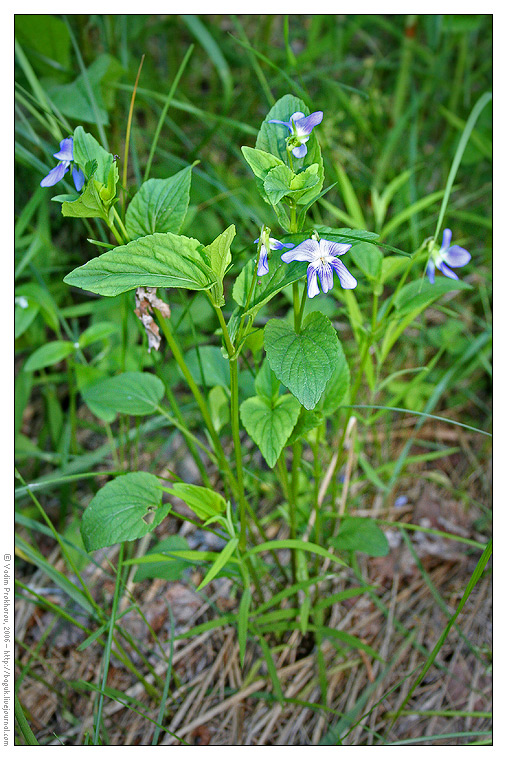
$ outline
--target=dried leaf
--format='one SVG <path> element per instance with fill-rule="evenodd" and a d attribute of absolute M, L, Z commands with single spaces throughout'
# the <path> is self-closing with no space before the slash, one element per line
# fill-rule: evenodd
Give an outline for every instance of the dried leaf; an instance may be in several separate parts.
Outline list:
<path fill-rule="evenodd" d="M 170 315 L 170 309 L 168 305 L 157 296 L 157 289 L 153 287 L 139 287 L 136 291 L 136 306 L 135 313 L 143 324 L 148 340 L 148 353 L 153 348 L 159 350 L 161 340 L 159 328 L 151 315 L 154 308 L 158 309 L 163 316 L 168 318 Z"/>

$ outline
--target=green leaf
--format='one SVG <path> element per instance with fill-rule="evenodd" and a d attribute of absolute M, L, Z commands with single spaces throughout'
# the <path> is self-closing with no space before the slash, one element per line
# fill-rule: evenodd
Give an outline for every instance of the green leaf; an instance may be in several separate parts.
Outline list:
<path fill-rule="evenodd" d="M 228 395 L 224 387 L 217 385 L 210 389 L 208 396 L 208 404 L 213 425 L 216 431 L 218 432 L 229 422 L 230 416 L 230 404 Z"/>
<path fill-rule="evenodd" d="M 170 510 L 170 504 L 162 505 L 162 492 L 158 479 L 154 475 L 144 472 L 132 472 L 118 477 L 101 488 L 89 504 L 83 514 L 81 532 L 86 549 L 92 551 L 124 541 L 131 541 L 147 534 L 160 524 Z"/>
<path fill-rule="evenodd" d="M 149 287 L 178 287 L 194 290 L 207 290 L 217 282 L 199 241 L 170 233 L 155 233 L 130 242 L 126 245 L 117 247 L 91 260 L 84 265 L 74 270 L 63 279 L 66 283 L 104 296 L 114 296 L 140 286 Z"/>
<path fill-rule="evenodd" d="M 381 273 L 381 282 L 384 283 L 396 277 L 403 272 L 409 261 L 406 256 L 390 255 L 383 259 Z"/>
<path fill-rule="evenodd" d="M 303 407 L 300 407 L 300 413 L 295 426 L 287 442 L 288 447 L 292 445 L 316 427 L 321 424 L 324 418 L 322 413 L 319 411 L 308 410 Z"/>
<path fill-rule="evenodd" d="M 105 322 L 100 322 L 90 325 L 81 335 L 79 339 L 79 346 L 83 348 L 88 346 L 95 342 L 104 340 L 112 334 L 119 330 L 119 325 L 115 323 L 103 321 Z"/>
<path fill-rule="evenodd" d="M 34 299 L 27 296 L 16 296 L 15 301 L 15 339 L 19 338 L 30 326 L 40 310 L 40 306 Z"/>
<path fill-rule="evenodd" d="M 176 483 L 170 488 L 163 488 L 165 492 L 178 498 L 185 502 L 188 507 L 196 514 L 199 519 L 206 521 L 219 515 L 225 512 L 226 508 L 226 503 L 224 499 L 221 495 L 210 489 L 203 487 L 190 484 L 180 483 Z"/>
<path fill-rule="evenodd" d="M 58 340 L 47 344 L 40 347 L 29 357 L 24 366 L 24 371 L 28 372 L 32 372 L 58 363 L 70 355 L 74 353 L 75 349 L 73 343 L 69 341 L 62 341 Z"/>
<path fill-rule="evenodd" d="M 366 242 L 361 242 L 353 247 L 350 251 L 351 258 L 361 271 L 370 279 L 377 280 L 381 273 L 383 256 L 379 247 Z"/>
<path fill-rule="evenodd" d="M 15 293 L 15 297 L 24 296 L 29 303 L 34 302 L 39 306 L 41 315 L 46 323 L 53 331 L 57 332 L 59 328 L 59 317 L 55 303 L 49 291 L 45 288 L 33 282 L 28 282 L 16 288 Z"/>
<path fill-rule="evenodd" d="M 77 126 L 74 132 L 73 143 L 73 150 L 74 160 L 81 168 L 84 171 L 88 162 L 97 161 L 97 168 L 93 177 L 99 182 L 107 186 L 109 174 L 113 161 L 113 155 L 107 152 L 90 133 L 85 132 L 81 126 Z"/>
<path fill-rule="evenodd" d="M 252 596 L 251 590 L 248 586 L 243 590 L 238 612 L 238 640 L 241 666 L 243 666 L 246 647 L 248 624 L 248 619 Z"/>
<path fill-rule="evenodd" d="M 294 427 L 298 418 L 300 407 L 299 403 L 293 396 L 285 395 L 272 402 L 265 397 L 256 396 L 248 399 L 241 404 L 240 411 L 242 423 L 251 437 L 258 446 L 269 467 L 274 467 L 278 458 Z"/>
<path fill-rule="evenodd" d="M 269 273 L 258 280 L 250 305 L 246 313 L 255 317 L 260 308 L 283 289 L 306 276 L 308 264 L 304 262 L 294 262 L 287 264 L 280 259 L 283 251 L 275 250 L 270 252 L 269 261 Z M 245 305 L 251 278 L 254 274 L 255 261 L 251 260 L 244 268 L 236 280 L 233 290 L 233 297 L 241 306 Z"/>
<path fill-rule="evenodd" d="M 472 286 L 465 282 L 445 277 L 436 277 L 433 285 L 426 277 L 423 279 L 419 279 L 409 283 L 401 288 L 394 299 L 394 304 L 399 316 L 404 313 L 412 312 L 418 309 L 421 310 L 443 295 L 456 290 L 471 290 Z"/>
<path fill-rule="evenodd" d="M 341 523 L 339 531 L 337 536 L 330 539 L 330 544 L 340 551 L 350 550 L 363 552 L 371 556 L 377 557 L 386 556 L 389 552 L 389 544 L 384 534 L 375 521 L 369 518 L 355 517 L 344 517 Z"/>
<path fill-rule="evenodd" d="M 255 149 L 244 145 L 241 149 L 244 156 L 249 165 L 256 177 L 264 181 L 271 169 L 278 166 L 284 166 L 284 162 L 280 159 L 262 150 Z"/>
<path fill-rule="evenodd" d="M 137 583 L 146 579 L 159 578 L 172 581 L 180 579 L 184 571 L 188 566 L 188 562 L 179 558 L 167 557 L 165 561 L 161 562 L 153 562 L 140 565 L 134 577 L 134 582 Z M 150 553 L 161 553 L 174 551 L 185 550 L 189 548 L 188 543 L 185 538 L 179 535 L 173 535 L 159 542 L 150 549 Z"/>
<path fill-rule="evenodd" d="M 266 551 L 281 549 L 295 549 L 319 555 L 335 563 L 343 566 L 347 564 L 340 558 L 316 544 L 298 539 L 282 539 L 280 540 L 274 540 L 259 544 L 248 550 L 245 556 L 252 555 Z"/>
<path fill-rule="evenodd" d="M 211 582 L 224 566 L 233 554 L 238 544 L 239 540 L 238 538 L 233 538 L 228 542 L 211 567 L 202 581 L 199 585 L 196 590 L 199 591 L 210 582 Z"/>
<path fill-rule="evenodd" d="M 230 382 L 230 372 L 228 360 L 224 358 L 220 349 L 218 346 L 200 346 L 197 348 L 193 348 L 185 353 L 185 361 L 190 372 L 195 382 L 199 385 L 203 386 L 203 380 L 206 387 L 221 386 L 224 388 L 229 388 Z"/>
<path fill-rule="evenodd" d="M 269 401 L 274 400 L 278 397 L 279 393 L 280 383 L 271 369 L 267 360 L 265 360 L 255 379 L 255 389 L 258 396 L 265 396 Z"/>
<path fill-rule="evenodd" d="M 41 55 L 31 56 L 31 62 L 38 71 L 45 75 L 49 75 L 53 77 L 58 73 L 70 70 L 71 66 L 70 51 L 71 42 L 68 29 L 63 21 L 58 17 L 48 14 L 16 14 L 15 19 L 15 30 L 16 36 L 24 47 L 30 48 Z M 58 68 L 52 67 L 46 59 L 61 64 Z"/>
<path fill-rule="evenodd" d="M 340 342 L 338 345 L 338 359 L 337 364 L 326 386 L 319 408 L 323 415 L 327 417 L 332 414 L 344 403 L 349 391 L 350 383 L 350 370 Z"/>
<path fill-rule="evenodd" d="M 296 333 L 291 325 L 281 320 L 273 319 L 268 322 L 264 331 L 264 340 L 267 357 L 271 367 L 278 378 L 296 397 L 306 409 L 313 409 L 320 399 L 328 381 L 336 368 L 340 359 L 339 342 L 335 330 L 327 317 L 318 312 L 312 312 L 306 318 L 300 333 Z"/>
<path fill-rule="evenodd" d="M 83 392 L 86 387 L 92 385 L 98 381 L 104 379 L 104 371 L 98 368 L 93 366 L 75 363 L 74 370 L 77 387 L 81 394 L 86 404 L 92 413 L 100 419 L 110 423 L 113 422 L 116 416 L 116 412 L 110 408 L 92 399 L 88 400 L 85 397 Z"/>
<path fill-rule="evenodd" d="M 132 239 L 155 233 L 162 233 L 166 232 L 179 233 L 188 208 L 192 166 L 188 166 L 174 175 L 166 179 L 150 179 L 143 183 L 141 187 L 131 201 L 127 209 L 125 222 L 127 231 Z"/>
<path fill-rule="evenodd" d="M 295 175 L 291 182 L 291 189 L 290 196 L 298 205 L 304 205 L 313 201 L 320 192 L 322 185 L 319 181 L 320 177 L 319 170 L 319 164 L 315 163 L 304 170 Z"/>
<path fill-rule="evenodd" d="M 323 225 L 316 224 L 312 226 L 319 234 L 322 237 L 333 241 L 352 245 L 351 254 L 355 245 L 356 245 L 364 241 L 375 240 L 380 236 L 378 234 L 367 230 L 355 229 L 349 227 L 341 228 L 333 228 Z"/>
<path fill-rule="evenodd" d="M 211 268 L 216 277 L 217 284 L 212 287 L 211 294 L 214 304 L 218 307 L 224 306 L 225 302 L 223 287 L 223 279 L 227 269 L 232 260 L 232 256 L 230 252 L 230 247 L 234 238 L 236 233 L 236 229 L 234 225 L 230 225 L 227 229 L 216 238 L 210 245 L 204 248 L 209 258 Z"/>
<path fill-rule="evenodd" d="M 274 206 L 279 203 L 282 198 L 290 193 L 291 189 L 291 183 L 295 175 L 293 171 L 284 163 L 270 170 L 264 180 L 263 184 L 266 195 L 271 204 Z"/>
<path fill-rule="evenodd" d="M 277 101 L 267 114 L 260 128 L 256 142 L 256 149 L 265 151 L 289 166 L 289 161 L 286 146 L 286 139 L 290 134 L 285 125 L 268 123 L 273 119 L 284 121 L 289 121 L 293 113 L 301 112 L 308 116 L 310 112 L 303 100 L 288 94 Z M 302 159 L 293 158 L 294 165 L 310 165 L 315 163 L 319 165 L 320 192 L 324 176 L 323 165 L 320 148 L 314 130 L 306 144 L 307 148 L 307 155 Z"/>
<path fill-rule="evenodd" d="M 105 218 L 106 214 L 105 206 L 99 194 L 100 188 L 103 186 L 98 181 L 97 184 L 92 177 L 87 183 L 81 195 L 75 201 L 63 201 L 61 210 L 63 217 L 82 218 Z"/>
<path fill-rule="evenodd" d="M 109 121 L 107 110 L 114 105 L 115 84 L 121 76 L 124 70 L 119 61 L 107 53 L 103 53 L 97 57 L 86 70 L 86 81 L 85 74 L 81 73 L 73 82 L 49 87 L 48 92 L 53 103 L 63 114 L 73 120 L 81 122 L 89 122 L 108 125 Z M 92 89 L 96 104 L 96 109 L 94 110 L 90 97 L 88 88 Z"/>
<path fill-rule="evenodd" d="M 127 372 L 116 376 L 107 378 L 82 388 L 82 395 L 86 403 L 92 406 L 96 404 L 103 408 L 119 413 L 134 415 L 152 414 L 157 408 L 164 394 L 164 384 L 158 377 L 147 372 Z"/>

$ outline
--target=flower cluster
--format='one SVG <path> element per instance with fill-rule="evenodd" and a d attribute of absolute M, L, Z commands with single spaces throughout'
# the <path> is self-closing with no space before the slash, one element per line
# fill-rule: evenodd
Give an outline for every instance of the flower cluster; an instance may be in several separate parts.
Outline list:
<path fill-rule="evenodd" d="M 442 245 L 439 251 L 433 251 L 427 265 L 426 272 L 431 283 L 433 284 L 435 280 L 435 269 L 441 271 L 445 276 L 456 280 L 459 279 L 455 272 L 449 267 L 462 267 L 469 263 L 471 255 L 467 250 L 457 245 L 450 246 L 452 235 L 451 229 L 446 228 L 443 233 L 443 238 Z"/>
<path fill-rule="evenodd" d="M 74 159 L 73 152 L 73 137 L 68 137 L 61 141 L 59 151 L 52 155 L 60 161 L 55 168 L 51 170 L 48 175 L 41 180 L 40 187 L 49 187 L 58 183 L 65 175 Z M 72 174 L 76 190 L 80 193 L 85 181 L 85 177 L 83 173 L 77 166 L 73 165 L 72 170 Z"/>

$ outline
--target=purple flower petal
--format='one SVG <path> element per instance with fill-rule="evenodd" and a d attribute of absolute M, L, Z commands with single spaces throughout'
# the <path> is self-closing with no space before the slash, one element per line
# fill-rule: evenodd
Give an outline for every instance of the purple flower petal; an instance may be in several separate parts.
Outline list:
<path fill-rule="evenodd" d="M 307 148 L 305 144 L 293 148 L 292 151 L 293 155 L 298 158 L 302 158 L 306 155 L 307 151 Z"/>
<path fill-rule="evenodd" d="M 74 166 L 72 170 L 72 174 L 75 186 L 77 191 L 80 192 L 85 182 L 85 176 L 83 172 L 78 168 Z"/>
<path fill-rule="evenodd" d="M 454 271 L 447 266 L 444 262 L 439 263 L 441 264 L 436 263 L 437 268 L 442 272 L 445 276 L 455 280 L 458 280 L 459 278 Z"/>
<path fill-rule="evenodd" d="M 269 241 L 271 250 L 279 250 L 285 247 L 294 247 L 290 244 L 287 244 L 287 245 L 273 238 L 270 238 Z"/>
<path fill-rule="evenodd" d="M 52 155 L 60 161 L 73 161 L 73 137 L 68 137 L 70 138 L 66 138 L 60 142 L 60 150 L 56 153 Z"/>
<path fill-rule="evenodd" d="M 446 250 L 449 248 L 452 236 L 452 232 L 449 228 L 445 228 L 443 232 L 443 239 L 442 246 L 441 250 Z"/>
<path fill-rule="evenodd" d="M 292 126 L 290 122 L 280 121 L 282 120 L 272 119 L 274 120 L 269 120 L 268 123 L 277 124 L 281 124 L 285 126 L 290 129 L 291 133 L 292 131 Z"/>
<path fill-rule="evenodd" d="M 427 265 L 426 272 L 427 275 L 431 284 L 434 284 L 435 278 L 435 265 L 434 260 L 430 258 Z"/>
<path fill-rule="evenodd" d="M 457 245 L 453 245 L 445 254 L 445 263 L 452 267 L 459 267 L 464 266 L 470 262 L 471 258 L 471 254 L 465 249 Z"/>
<path fill-rule="evenodd" d="M 40 187 L 48 187 L 53 186 L 59 182 L 64 176 L 67 171 L 69 166 L 68 162 L 61 162 L 49 172 L 49 173 L 40 183 Z"/>
<path fill-rule="evenodd" d="M 336 272 L 339 278 L 342 288 L 347 289 L 354 289 L 357 285 L 357 281 L 345 266 L 339 259 L 335 259 L 330 262 L 330 264 Z"/>
<path fill-rule="evenodd" d="M 319 249 L 319 243 L 312 239 L 307 239 L 291 250 L 282 254 L 281 258 L 285 263 L 289 263 L 293 261 L 302 261 L 311 262 L 315 259 Z"/>
<path fill-rule="evenodd" d="M 317 269 L 313 264 L 309 264 L 307 271 L 307 289 L 308 297 L 312 298 L 320 293 L 317 280 Z"/>
<path fill-rule="evenodd" d="M 296 123 L 301 120 L 305 118 L 305 114 L 301 112 L 295 112 L 291 115 L 290 121 Z"/>
<path fill-rule="evenodd" d="M 323 292 L 326 293 L 333 288 L 333 269 L 329 263 L 324 263 L 319 267 L 318 272 Z"/>
<path fill-rule="evenodd" d="M 304 135 L 302 136 L 310 135 L 314 127 L 321 123 L 323 116 L 323 111 L 318 111 L 313 113 L 306 117 L 298 119 L 296 123 L 296 130 L 298 135 Z"/>
<path fill-rule="evenodd" d="M 330 255 L 337 256 L 341 256 L 347 252 L 352 246 L 352 244 L 344 244 L 330 241 L 325 241 L 321 240 L 321 243 L 326 242 L 328 247 L 328 251 Z"/>
<path fill-rule="evenodd" d="M 262 276 L 268 273 L 269 271 L 267 254 L 267 250 L 264 244 L 261 246 L 259 262 L 257 272 L 257 276 Z"/>

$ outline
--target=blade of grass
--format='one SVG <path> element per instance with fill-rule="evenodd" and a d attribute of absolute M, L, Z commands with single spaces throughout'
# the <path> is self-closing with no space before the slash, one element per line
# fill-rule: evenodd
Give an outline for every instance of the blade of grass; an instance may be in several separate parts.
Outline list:
<path fill-rule="evenodd" d="M 483 109 L 492 99 L 492 93 L 488 92 L 481 96 L 473 108 L 467 121 L 456 150 L 455 154 L 448 177 L 434 235 L 434 240 L 438 239 L 439 234 L 445 214 L 456 175 L 467 144 L 476 123 Z"/>
<path fill-rule="evenodd" d="M 146 182 L 149 176 L 153 158 L 156 148 L 159 136 L 175 92 L 181 78 L 194 49 L 193 43 L 188 49 L 181 63 L 172 83 L 171 87 L 161 113 L 154 135 L 146 165 L 143 181 Z"/>

